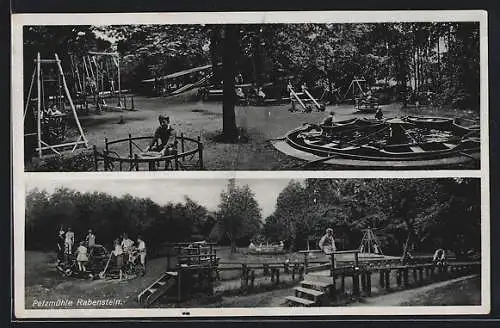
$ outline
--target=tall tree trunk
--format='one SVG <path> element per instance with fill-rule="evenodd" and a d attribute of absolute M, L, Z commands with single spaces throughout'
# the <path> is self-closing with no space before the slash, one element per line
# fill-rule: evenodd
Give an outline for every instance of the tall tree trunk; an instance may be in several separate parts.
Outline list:
<path fill-rule="evenodd" d="M 224 139 L 231 141 L 236 140 L 238 134 L 237 129 L 235 115 L 235 104 L 236 100 L 235 89 L 236 61 L 239 50 L 239 44 L 238 40 L 239 28 L 237 25 L 225 25 L 224 29 L 225 35 L 224 39 L 222 40 L 223 44 L 223 94 L 223 133 Z"/>

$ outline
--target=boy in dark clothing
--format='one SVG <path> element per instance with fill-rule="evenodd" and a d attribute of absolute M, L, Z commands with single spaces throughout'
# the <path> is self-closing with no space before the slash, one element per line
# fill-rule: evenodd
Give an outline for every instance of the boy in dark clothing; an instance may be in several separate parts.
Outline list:
<path fill-rule="evenodd" d="M 148 147 L 146 151 L 151 151 L 164 152 L 167 148 L 168 142 L 170 138 L 174 133 L 174 131 L 170 123 L 170 117 L 161 115 L 158 117 L 160 126 L 156 130 L 153 139 Z M 175 139 L 175 134 L 174 137 Z"/>

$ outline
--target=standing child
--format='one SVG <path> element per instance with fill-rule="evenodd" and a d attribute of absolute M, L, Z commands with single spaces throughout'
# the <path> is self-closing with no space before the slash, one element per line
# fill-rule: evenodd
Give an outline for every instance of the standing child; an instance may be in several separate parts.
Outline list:
<path fill-rule="evenodd" d="M 65 259 L 67 263 L 69 262 L 73 253 L 74 237 L 74 233 L 71 228 L 72 227 L 68 227 L 67 231 L 65 234 Z"/>
<path fill-rule="evenodd" d="M 88 262 L 87 249 L 85 246 L 85 242 L 81 241 L 78 248 L 77 247 L 76 253 L 77 257 L 76 257 L 80 273 L 81 272 L 85 272 L 86 270 L 86 263 Z"/>
<path fill-rule="evenodd" d="M 122 269 L 123 265 L 123 250 L 118 239 L 117 238 L 114 242 L 114 249 L 112 253 L 115 257 L 116 261 L 116 267 L 118 271 L 119 269 L 119 279 L 122 280 L 123 278 L 123 273 Z"/>

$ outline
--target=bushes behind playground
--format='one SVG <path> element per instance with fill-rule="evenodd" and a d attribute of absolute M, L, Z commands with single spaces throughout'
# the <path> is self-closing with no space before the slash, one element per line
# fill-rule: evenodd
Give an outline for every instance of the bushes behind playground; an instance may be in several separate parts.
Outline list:
<path fill-rule="evenodd" d="M 47 156 L 41 159 L 37 158 L 33 158 L 31 162 L 25 164 L 26 171 L 41 172 L 84 172 L 93 170 L 94 166 L 94 157 L 91 150 L 84 150 L 73 153 Z"/>

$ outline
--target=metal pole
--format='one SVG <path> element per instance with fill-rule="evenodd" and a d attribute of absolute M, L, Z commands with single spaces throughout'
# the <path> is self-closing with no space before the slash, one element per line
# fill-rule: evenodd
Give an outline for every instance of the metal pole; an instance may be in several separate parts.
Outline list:
<path fill-rule="evenodd" d="M 38 153 L 39 157 L 42 157 L 41 140 L 41 90 L 40 71 L 41 67 L 40 66 L 40 54 L 38 51 L 37 56 L 37 133 L 38 141 L 37 139 L 38 147 Z"/>
<path fill-rule="evenodd" d="M 118 81 L 118 85 L 119 101 L 118 106 L 121 107 L 121 82 L 120 65 L 120 58 L 117 54 L 117 59 Z"/>

